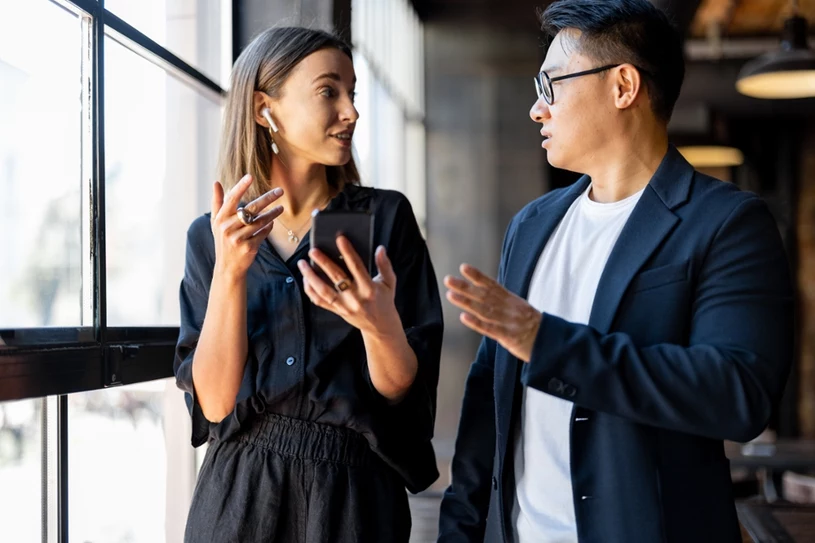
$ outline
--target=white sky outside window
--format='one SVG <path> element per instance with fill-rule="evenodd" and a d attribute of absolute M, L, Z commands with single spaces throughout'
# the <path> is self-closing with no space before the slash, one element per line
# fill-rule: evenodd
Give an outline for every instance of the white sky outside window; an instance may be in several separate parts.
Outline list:
<path fill-rule="evenodd" d="M 0 328 L 88 325 L 89 314 L 83 314 L 83 235 L 87 238 L 89 220 L 83 209 L 88 183 L 82 162 L 91 142 L 82 140 L 82 83 L 81 63 L 83 39 L 81 19 L 47 0 L 0 0 L 0 171 Z M 222 100 L 205 89 L 183 82 L 110 38 L 105 38 L 105 108 L 108 325 L 149 326 L 178 324 L 178 286 L 183 270 L 186 229 L 193 219 L 208 209 L 220 131 Z M 141 542 L 180 541 L 200 458 L 190 446 L 189 416 L 173 379 L 69 395 L 69 525 L 71 541 Z M 0 403 L 0 523 L 3 541 L 42 541 L 42 481 L 55 492 L 54 470 L 42 471 L 44 457 L 53 465 L 53 450 L 42 450 L 41 399 Z M 221 83 L 231 67 L 230 1 L 154 2 L 148 11 L 142 2 L 123 4 L 110 0 L 105 5 L 127 20 L 133 7 L 151 20 L 127 21 Z M 57 531 L 51 494 L 46 514 L 49 542 Z M 192 7 L 197 11 L 194 24 L 173 9 Z"/>
<path fill-rule="evenodd" d="M 0 0 L 0 101 L 0 258 L 0 328 L 12 328 L 81 325 L 81 320 L 81 115 L 81 26 L 78 18 L 44 0 L 16 1 Z M 36 32 L 32 31 L 32 22 L 36 22 Z"/>

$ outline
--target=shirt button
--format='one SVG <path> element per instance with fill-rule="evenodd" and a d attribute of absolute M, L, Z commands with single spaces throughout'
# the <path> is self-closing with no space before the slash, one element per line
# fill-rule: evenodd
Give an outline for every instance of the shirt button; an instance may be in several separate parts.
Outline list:
<path fill-rule="evenodd" d="M 286 278 L 286 283 L 289 284 L 293 283 L 294 282 L 294 278 L 290 276 Z"/>
<path fill-rule="evenodd" d="M 293 357 L 288 357 L 286 360 L 286 364 L 290 366 L 292 366 L 295 362 L 295 358 Z"/>
<path fill-rule="evenodd" d="M 496 477 L 492 477 L 492 485 L 493 489 L 497 490 L 498 486 L 497 478 Z"/>

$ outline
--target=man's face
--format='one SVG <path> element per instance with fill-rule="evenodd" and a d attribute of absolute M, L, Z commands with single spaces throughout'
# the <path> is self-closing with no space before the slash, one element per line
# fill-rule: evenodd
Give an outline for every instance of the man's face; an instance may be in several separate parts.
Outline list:
<path fill-rule="evenodd" d="M 603 146 L 605 123 L 610 121 L 613 110 L 611 83 L 604 73 L 587 75 L 552 83 L 552 105 L 548 104 L 542 95 L 530 109 L 530 118 L 542 125 L 541 133 L 544 138 L 541 146 L 547 150 L 547 159 L 552 166 L 582 173 L 586 171 L 585 167 Z M 575 40 L 579 39 L 579 31 L 566 30 L 557 33 L 540 68 L 552 78 L 599 67 L 600 63 L 578 52 Z"/>

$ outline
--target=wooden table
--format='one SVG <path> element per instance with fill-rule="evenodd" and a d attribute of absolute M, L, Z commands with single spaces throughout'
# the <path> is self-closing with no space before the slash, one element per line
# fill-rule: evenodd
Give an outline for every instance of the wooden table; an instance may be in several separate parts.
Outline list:
<path fill-rule="evenodd" d="M 815 471 L 815 440 L 782 439 L 770 444 L 751 443 L 743 444 L 725 441 L 725 453 L 729 460 L 732 468 L 743 468 L 755 470 L 758 474 L 762 484 L 762 491 L 766 501 L 773 502 L 778 498 L 774 476 L 779 475 L 786 470 L 807 471 L 811 470 Z"/>
<path fill-rule="evenodd" d="M 746 501 L 736 503 L 737 512 L 742 529 L 744 543 L 815 543 L 815 506 L 784 504 L 772 504 L 761 502 Z"/>
<path fill-rule="evenodd" d="M 732 467 L 759 468 L 767 468 L 789 470 L 815 470 L 815 440 L 782 439 L 772 444 L 763 444 L 753 443 L 743 444 L 727 441 L 725 443 L 725 452 L 730 461 Z"/>

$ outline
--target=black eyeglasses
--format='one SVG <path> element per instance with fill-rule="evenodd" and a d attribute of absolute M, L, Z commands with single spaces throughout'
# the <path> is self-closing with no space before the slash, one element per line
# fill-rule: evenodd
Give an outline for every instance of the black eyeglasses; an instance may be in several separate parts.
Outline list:
<path fill-rule="evenodd" d="M 548 105 L 552 105 L 554 101 L 553 86 L 551 85 L 555 82 L 581 76 L 599 73 L 619 66 L 623 64 L 611 64 L 592 69 L 550 78 L 546 72 L 542 71 L 534 78 L 536 91 L 538 98 L 543 97 Z M 637 67 L 638 70 L 644 74 L 648 72 Z"/>

